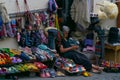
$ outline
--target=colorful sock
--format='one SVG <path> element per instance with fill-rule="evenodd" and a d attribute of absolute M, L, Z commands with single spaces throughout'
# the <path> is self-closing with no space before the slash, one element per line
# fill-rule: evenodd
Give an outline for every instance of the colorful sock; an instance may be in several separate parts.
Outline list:
<path fill-rule="evenodd" d="M 9 37 L 14 37 L 14 35 L 12 31 L 12 28 L 10 22 L 6 24 L 6 28 L 7 34 Z"/>

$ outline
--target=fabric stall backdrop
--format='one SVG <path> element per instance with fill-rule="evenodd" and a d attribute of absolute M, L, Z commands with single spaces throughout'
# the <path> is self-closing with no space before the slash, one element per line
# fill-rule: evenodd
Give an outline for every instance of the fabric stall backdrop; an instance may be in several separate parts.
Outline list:
<path fill-rule="evenodd" d="M 41 9 L 41 10 L 47 8 L 48 6 L 48 0 L 36 0 L 38 1 L 30 0 L 26 0 L 28 1 L 28 5 L 31 11 L 32 10 L 36 10 Z M 16 0 L 0 0 L 0 3 L 4 4 L 7 10 L 8 14 L 13 14 L 18 12 L 18 8 L 16 4 Z M 6 38 L 8 39 L 0 40 L 0 48 L 16 48 L 14 49 L 18 48 L 17 42 L 15 38 Z M 19 5 L 21 13 L 22 12 L 26 11 L 25 10 L 24 0 L 18 0 Z"/>

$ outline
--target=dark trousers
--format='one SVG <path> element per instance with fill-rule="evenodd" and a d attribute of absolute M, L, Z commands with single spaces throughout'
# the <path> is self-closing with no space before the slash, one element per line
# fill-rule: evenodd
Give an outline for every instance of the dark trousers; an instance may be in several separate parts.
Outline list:
<path fill-rule="evenodd" d="M 72 59 L 76 64 L 83 65 L 87 71 L 90 71 L 92 69 L 92 65 L 90 61 L 84 54 L 74 51 L 70 51 L 66 53 L 63 54 L 65 54 L 64 57 L 67 58 Z"/>

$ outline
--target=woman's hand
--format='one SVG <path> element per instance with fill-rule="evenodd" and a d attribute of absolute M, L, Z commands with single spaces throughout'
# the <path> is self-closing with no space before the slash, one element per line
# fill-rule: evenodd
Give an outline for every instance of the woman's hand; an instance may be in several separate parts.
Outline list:
<path fill-rule="evenodd" d="M 75 50 L 79 48 L 79 46 L 73 45 L 72 48 L 72 50 Z"/>
<path fill-rule="evenodd" d="M 76 50 L 80 47 L 75 45 L 74 45 L 70 47 L 66 48 L 64 48 L 61 44 L 60 49 L 61 54 L 62 53 L 72 50 Z"/>

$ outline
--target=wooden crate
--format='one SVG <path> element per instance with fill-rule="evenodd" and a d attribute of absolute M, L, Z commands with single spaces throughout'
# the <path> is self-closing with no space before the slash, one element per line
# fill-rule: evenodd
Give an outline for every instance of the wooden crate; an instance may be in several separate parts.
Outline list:
<path fill-rule="evenodd" d="M 120 44 L 119 46 L 115 46 L 107 45 L 105 48 L 105 57 L 104 55 L 105 59 L 105 60 L 112 61 L 117 62 L 115 63 L 120 63 Z"/>

